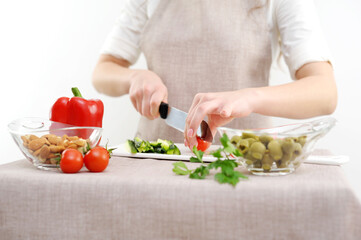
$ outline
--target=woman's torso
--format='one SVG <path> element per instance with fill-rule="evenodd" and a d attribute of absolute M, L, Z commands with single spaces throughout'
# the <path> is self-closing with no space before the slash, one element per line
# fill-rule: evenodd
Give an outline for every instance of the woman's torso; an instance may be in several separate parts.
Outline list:
<path fill-rule="evenodd" d="M 272 59 L 271 36 L 268 21 L 267 7 L 254 0 L 238 0 L 224 1 L 204 0 L 192 1 L 192 3 L 180 0 L 160 0 L 155 10 L 142 32 L 140 47 L 146 58 L 149 70 L 158 74 L 168 88 L 168 104 L 187 112 L 194 97 L 198 92 L 210 92 L 231 91 L 243 88 L 267 86 Z M 162 119 L 151 120 L 141 117 L 138 129 L 137 135 L 148 140 L 153 140 L 159 138 L 168 139 L 178 142 L 183 142 L 183 134 L 167 126 Z M 232 121 L 226 126 L 237 128 L 253 128 L 266 127 L 268 123 L 267 117 L 255 114 Z"/>

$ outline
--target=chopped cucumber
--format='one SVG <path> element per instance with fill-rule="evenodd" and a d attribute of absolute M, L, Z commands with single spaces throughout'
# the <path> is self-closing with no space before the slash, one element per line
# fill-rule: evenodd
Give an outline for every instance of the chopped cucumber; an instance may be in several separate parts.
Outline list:
<path fill-rule="evenodd" d="M 151 146 L 149 142 L 145 141 L 142 141 L 139 147 L 137 148 L 138 152 L 145 152 L 143 153 L 150 152 L 154 152 L 154 150 L 152 146 Z"/>
<path fill-rule="evenodd" d="M 127 140 L 126 145 L 126 149 L 128 152 L 135 153 L 139 152 L 140 153 L 152 153 L 169 154 L 173 154 L 180 155 L 181 154 L 179 149 L 178 148 L 172 141 L 168 140 L 159 139 L 155 142 L 149 142 L 142 139 L 138 137 L 134 137 L 134 141 L 130 140 Z"/>
<path fill-rule="evenodd" d="M 171 145 L 173 145 L 173 142 L 168 140 L 165 140 L 159 139 L 158 138 L 157 143 L 160 143 L 162 148 L 166 151 L 168 151 Z"/>
<path fill-rule="evenodd" d="M 139 148 L 141 144 L 143 141 L 141 138 L 137 137 L 134 138 L 135 147 L 138 148 Z"/>
<path fill-rule="evenodd" d="M 131 153 L 136 153 L 138 152 L 135 146 L 135 145 L 134 141 L 131 140 L 127 140 L 125 144 L 126 151 L 127 151 Z"/>
<path fill-rule="evenodd" d="M 180 155 L 180 151 L 176 145 L 172 144 L 167 152 L 167 154 L 178 155 Z"/>

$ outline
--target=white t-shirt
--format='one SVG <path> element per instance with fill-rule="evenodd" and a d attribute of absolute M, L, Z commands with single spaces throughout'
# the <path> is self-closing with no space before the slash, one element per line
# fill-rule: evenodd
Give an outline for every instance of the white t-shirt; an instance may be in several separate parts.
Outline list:
<path fill-rule="evenodd" d="M 323 36 L 313 0 L 269 0 L 267 8 L 267 21 L 271 33 L 272 55 L 272 60 L 275 61 L 281 52 L 289 68 L 292 78 L 295 79 L 295 72 L 305 64 L 310 62 L 327 61 L 331 62 L 331 55 L 326 42 Z M 112 30 L 109 34 L 101 50 L 101 54 L 109 54 L 115 57 L 125 59 L 132 64 L 136 62 L 141 52 L 139 44 L 142 30 L 147 22 L 150 18 L 159 4 L 159 0 L 128 0 L 123 9 Z"/>

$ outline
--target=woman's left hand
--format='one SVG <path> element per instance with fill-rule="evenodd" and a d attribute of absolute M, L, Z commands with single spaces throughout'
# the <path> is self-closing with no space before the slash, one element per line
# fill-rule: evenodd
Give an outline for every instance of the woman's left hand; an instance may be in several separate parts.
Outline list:
<path fill-rule="evenodd" d="M 188 113 L 184 134 L 185 140 L 185 145 L 190 147 L 190 149 L 197 145 L 196 134 L 197 130 L 205 116 L 208 116 L 208 123 L 211 131 L 214 137 L 218 127 L 222 126 L 230 122 L 235 118 L 240 117 L 245 117 L 252 113 L 254 109 L 255 100 L 257 99 L 255 90 L 250 88 L 227 92 L 203 93 L 198 93 L 195 97 Z"/>

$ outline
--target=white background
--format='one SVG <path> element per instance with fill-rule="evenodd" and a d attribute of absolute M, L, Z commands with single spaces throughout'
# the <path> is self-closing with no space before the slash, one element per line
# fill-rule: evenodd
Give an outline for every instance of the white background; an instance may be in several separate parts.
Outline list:
<path fill-rule="evenodd" d="M 27 0 L 9 1 L 0 0 L 0 7 L 0 115 L 0 164 L 22 159 L 22 155 L 11 138 L 7 130 L 7 124 L 17 118 L 32 116 L 48 118 L 50 108 L 57 98 L 63 96 L 71 96 L 70 87 L 78 86 L 85 98 L 100 98 L 105 104 L 103 143 L 107 139 L 112 146 L 121 143 L 126 139 L 133 137 L 139 116 L 133 108 L 127 96 L 113 98 L 98 94 L 91 84 L 91 74 L 98 57 L 100 48 L 120 11 L 124 0 L 67 0 L 59 1 L 39 0 L 25 1 Z M 338 124 L 325 138 L 318 142 L 317 147 L 330 149 L 336 154 L 350 155 L 351 161 L 343 167 L 358 196 L 361 197 L 361 156 L 361 101 L 360 97 L 361 87 L 361 1 L 355 0 L 338 1 L 334 0 L 315 0 L 323 30 L 335 60 L 335 71 L 339 92 L 339 102 L 337 110 L 333 115 L 337 118 Z M 273 85 L 288 81 L 288 74 L 273 68 L 271 81 Z M 132 68 L 146 68 L 146 61 L 142 56 Z M 280 123 L 292 122 L 288 120 L 279 120 Z"/>

